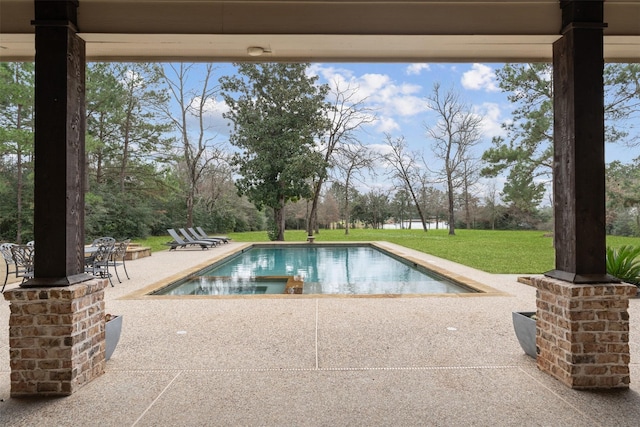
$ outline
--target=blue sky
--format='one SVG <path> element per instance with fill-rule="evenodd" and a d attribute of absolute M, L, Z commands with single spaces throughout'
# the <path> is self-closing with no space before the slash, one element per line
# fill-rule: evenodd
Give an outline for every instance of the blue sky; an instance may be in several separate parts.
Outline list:
<path fill-rule="evenodd" d="M 443 89 L 452 88 L 460 93 L 462 102 L 470 104 L 473 110 L 485 117 L 483 139 L 490 141 L 491 137 L 503 133 L 499 125 L 510 117 L 509 104 L 497 86 L 494 73 L 495 65 L 473 64 L 349 64 L 312 64 L 310 71 L 319 76 L 321 82 L 328 83 L 334 81 L 347 82 L 359 88 L 359 93 L 377 113 L 379 119 L 370 125 L 361 142 L 368 144 L 383 143 L 385 131 L 395 136 L 403 135 L 418 149 L 426 143 L 424 124 L 429 122 L 429 112 L 425 98 L 431 93 L 434 83 L 439 82 Z M 216 74 L 221 75 L 235 72 L 232 64 L 220 64 Z M 226 108 L 220 98 L 211 109 L 220 113 Z M 227 132 L 222 126 L 216 128 L 223 134 Z"/>
<path fill-rule="evenodd" d="M 500 68 L 503 64 L 483 64 L 475 63 L 453 64 L 343 63 L 316 63 L 311 66 L 310 72 L 319 76 L 322 83 L 337 81 L 359 87 L 359 95 L 366 99 L 366 103 L 377 112 L 377 120 L 366 127 L 359 136 L 362 143 L 384 150 L 385 132 L 395 137 L 404 136 L 412 151 L 422 152 L 429 158 L 430 143 L 426 137 L 425 126 L 433 125 L 435 120 L 427 107 L 426 98 L 431 94 L 434 83 L 439 83 L 443 90 L 453 89 L 459 94 L 461 102 L 469 105 L 472 111 L 483 117 L 482 142 L 473 149 L 478 158 L 489 147 L 493 136 L 505 135 L 501 125 L 511 119 L 512 106 L 508 101 L 505 93 L 500 91 L 495 75 L 495 70 Z M 230 128 L 221 124 L 221 114 L 227 108 L 220 97 L 211 106 L 212 119 L 216 122 L 220 140 L 226 139 Z M 618 160 L 628 161 L 638 156 L 637 150 L 608 145 L 606 153 L 607 161 Z M 216 74 L 221 75 L 233 73 L 235 68 L 230 64 L 219 64 Z M 370 179 L 372 185 L 384 183 L 384 178 Z M 498 179 L 497 187 L 500 191 L 504 180 Z"/>

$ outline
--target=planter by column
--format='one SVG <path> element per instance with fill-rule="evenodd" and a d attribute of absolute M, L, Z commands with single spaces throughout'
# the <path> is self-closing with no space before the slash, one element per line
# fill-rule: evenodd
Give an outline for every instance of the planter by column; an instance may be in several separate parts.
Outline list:
<path fill-rule="evenodd" d="M 512 312 L 513 325 L 515 333 L 520 345 L 527 355 L 535 359 L 537 358 L 536 333 L 536 320 L 531 317 L 537 313 L 535 312 Z"/>
<path fill-rule="evenodd" d="M 105 327 L 105 360 L 109 360 L 118 343 L 120 337 L 122 325 L 123 316 L 118 314 L 117 316 L 113 316 L 106 322 Z"/>

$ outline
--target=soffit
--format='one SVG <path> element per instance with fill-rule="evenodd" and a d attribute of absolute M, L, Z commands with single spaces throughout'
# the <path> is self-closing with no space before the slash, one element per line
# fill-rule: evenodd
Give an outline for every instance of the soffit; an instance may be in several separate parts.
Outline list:
<path fill-rule="evenodd" d="M 558 0 L 434 0 L 396 1 L 236 0 L 79 0 L 78 32 L 87 43 L 88 60 L 279 61 L 418 61 L 422 62 L 443 61 L 454 62 L 477 61 L 551 61 L 551 43 L 559 37 L 561 14 Z M 607 0 L 605 4 L 605 57 L 614 61 L 637 61 L 640 56 L 640 0 Z M 0 0 L 0 60 L 33 59 L 33 0 Z M 266 53 L 258 57 L 248 57 L 247 47 L 262 46 Z"/>

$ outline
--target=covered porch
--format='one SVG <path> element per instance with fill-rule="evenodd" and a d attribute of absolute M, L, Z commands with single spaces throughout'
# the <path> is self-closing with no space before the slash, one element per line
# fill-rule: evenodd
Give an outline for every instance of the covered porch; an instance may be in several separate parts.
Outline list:
<path fill-rule="evenodd" d="M 572 388 L 627 388 L 629 383 L 628 297 L 636 290 L 607 276 L 604 263 L 605 241 L 604 218 L 604 129 L 602 71 L 604 60 L 637 61 L 640 54 L 640 3 L 631 0 L 439 1 L 364 1 L 342 2 L 306 1 L 213 1 L 1 0 L 0 5 L 0 53 L 2 60 L 36 60 L 35 237 L 40 251 L 35 263 L 35 277 L 22 287 L 33 291 L 10 290 L 8 299 L 49 298 L 50 288 L 94 286 L 98 307 L 104 295 L 97 285 L 88 284 L 82 274 L 81 253 L 83 247 L 84 67 L 87 60 L 272 61 L 552 61 L 554 65 L 555 97 L 555 159 L 554 164 L 556 268 L 540 281 L 544 296 L 538 295 L 538 309 L 560 317 L 541 316 L 538 366 Z M 585 356 L 580 334 L 574 334 L 568 344 L 556 345 L 558 335 L 565 335 L 565 328 L 599 328 L 619 350 L 614 373 L 611 366 L 608 347 L 604 347 L 605 358 Z M 593 305 L 580 303 L 595 296 L 601 300 L 598 308 L 615 306 L 620 315 L 584 325 L 583 320 L 599 315 Z M 30 388 L 13 375 L 13 396 L 39 394 L 38 386 Z M 99 349 L 90 368 L 97 378 L 105 367 Z M 409 345 L 430 331 L 417 329 L 402 342 Z M 57 393 L 69 394 L 88 382 L 82 381 Z M 605 359 L 586 375 L 583 364 Z M 12 334 L 20 334 L 20 321 L 11 318 Z M 29 344 L 29 340 L 13 340 L 11 348 Z M 18 351 L 12 351 L 12 363 L 23 361 Z M 423 302 L 438 310 L 440 300 Z M 93 325 L 91 332 L 99 342 L 100 330 Z M 486 333 L 491 331 L 490 323 L 480 322 Z M 47 386 L 42 394 L 52 394 Z"/>

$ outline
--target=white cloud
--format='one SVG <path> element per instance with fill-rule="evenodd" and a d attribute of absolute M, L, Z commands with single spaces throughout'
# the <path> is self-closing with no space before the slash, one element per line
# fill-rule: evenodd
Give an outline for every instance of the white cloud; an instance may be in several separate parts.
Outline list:
<path fill-rule="evenodd" d="M 353 74 L 352 70 L 341 69 L 333 67 L 324 67 L 315 63 L 312 70 L 322 77 L 332 85 L 338 84 L 343 88 L 349 85 L 353 88 L 358 88 L 357 94 L 360 99 L 366 99 L 366 104 L 377 111 L 379 115 L 394 116 L 411 116 L 419 114 L 427 110 L 426 103 L 418 94 L 423 90 L 420 85 L 405 83 L 397 83 L 388 74 L 368 73 L 358 76 Z"/>
<path fill-rule="evenodd" d="M 347 87 L 357 88 L 357 97 L 361 100 L 365 100 L 365 105 L 376 113 L 377 119 L 372 125 L 377 132 L 392 132 L 401 130 L 399 120 L 416 116 L 428 110 L 426 101 L 420 94 L 423 88 L 419 85 L 395 81 L 391 76 L 381 73 L 367 73 L 357 76 L 353 71 L 337 67 L 330 67 L 319 64 L 313 64 L 309 72 L 319 76 L 333 87 L 337 84 L 343 89 Z"/>
<path fill-rule="evenodd" d="M 474 113 L 482 117 L 482 127 L 483 135 L 488 138 L 492 138 L 496 136 L 506 136 L 506 133 L 502 126 L 505 121 L 502 117 L 502 112 L 499 105 L 495 103 L 486 102 L 479 105 L 474 106 Z"/>
<path fill-rule="evenodd" d="M 461 80 L 462 85 L 465 89 L 474 90 L 483 90 L 487 92 L 496 92 L 500 90 L 496 84 L 496 78 L 494 70 L 490 67 L 483 64 L 474 63 L 470 71 L 463 73 Z"/>
<path fill-rule="evenodd" d="M 223 114 L 229 110 L 228 106 L 224 101 L 213 98 L 208 98 L 205 103 L 204 110 L 204 124 L 207 129 L 212 132 L 224 134 L 229 134 L 231 128 L 230 127 L 231 122 L 223 117 Z M 199 103 L 200 97 L 192 98 L 191 104 L 194 108 Z"/>
<path fill-rule="evenodd" d="M 430 68 L 429 64 L 423 63 L 415 63 L 408 65 L 405 71 L 406 75 L 420 75 L 423 70 L 428 70 L 429 72 Z"/>
<path fill-rule="evenodd" d="M 395 130 L 400 130 L 400 126 L 393 118 L 389 117 L 385 117 L 383 116 L 378 119 L 375 123 L 376 130 L 380 132 L 391 132 Z"/>

